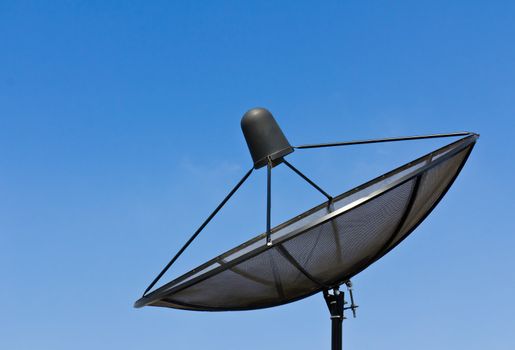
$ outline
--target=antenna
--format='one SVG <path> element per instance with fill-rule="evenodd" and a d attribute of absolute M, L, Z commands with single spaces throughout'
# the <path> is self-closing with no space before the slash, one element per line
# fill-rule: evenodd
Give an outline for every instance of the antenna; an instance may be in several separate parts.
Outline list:
<path fill-rule="evenodd" d="M 244 114 L 240 124 L 254 164 L 148 286 L 140 299 L 135 302 L 135 307 L 152 306 L 201 311 L 239 311 L 272 307 L 296 301 L 322 292 L 331 316 L 332 350 L 342 350 L 342 327 L 345 310 L 350 310 L 355 318 L 358 306 L 354 300 L 352 278 L 400 244 L 432 211 L 444 196 L 462 169 L 478 138 L 478 134 L 467 132 L 349 141 L 291 146 L 271 113 L 263 108 L 254 108 Z M 346 192 L 333 196 L 284 158 L 296 150 L 448 137 L 462 137 L 457 140 Z M 253 171 L 267 166 L 266 200 L 266 231 L 155 289 L 156 284 L 251 175 Z M 272 228 L 271 222 L 272 206 L 271 200 L 273 168 L 282 164 L 321 194 L 326 201 Z M 340 290 L 341 285 L 346 285 L 350 303 L 346 302 L 344 292 Z"/>

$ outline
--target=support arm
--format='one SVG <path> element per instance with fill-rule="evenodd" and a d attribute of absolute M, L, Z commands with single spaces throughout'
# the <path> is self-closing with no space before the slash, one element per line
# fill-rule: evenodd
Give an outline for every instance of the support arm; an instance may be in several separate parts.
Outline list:
<path fill-rule="evenodd" d="M 143 294 L 144 297 L 154 286 L 185 250 L 193 241 L 220 210 L 247 179 L 251 174 L 254 168 L 251 168 L 244 176 L 229 193 L 217 207 L 202 224 L 189 239 L 184 245 L 168 263 L 147 288 Z"/>
<path fill-rule="evenodd" d="M 361 140 L 341 142 L 332 143 L 312 144 L 296 146 L 292 147 L 295 149 L 323 148 L 326 147 L 343 146 L 365 144 L 378 143 L 400 141 L 415 140 L 424 139 L 439 138 L 452 137 L 473 135 L 475 133 L 469 132 L 456 132 L 454 133 L 438 134 L 428 135 L 412 136 L 375 139 Z"/>
<path fill-rule="evenodd" d="M 272 165 L 272 160 L 268 156 L 267 163 L 267 201 L 266 224 L 266 242 L 268 246 L 272 246 L 271 233 L 271 175 L 273 164 Z"/>
<path fill-rule="evenodd" d="M 321 193 L 330 201 L 333 199 L 332 197 L 315 183 L 291 164 L 283 158 L 283 163 L 307 182 L 317 190 Z"/>

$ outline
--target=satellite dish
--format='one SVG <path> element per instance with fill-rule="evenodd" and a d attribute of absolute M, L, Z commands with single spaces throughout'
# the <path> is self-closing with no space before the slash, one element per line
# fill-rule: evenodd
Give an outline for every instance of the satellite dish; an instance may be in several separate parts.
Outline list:
<path fill-rule="evenodd" d="M 332 350 L 341 350 L 343 310 L 351 309 L 355 317 L 356 308 L 350 279 L 386 254 L 408 236 L 431 212 L 449 189 L 463 167 L 479 136 L 470 132 L 377 139 L 345 142 L 291 146 L 270 112 L 262 108 L 248 110 L 242 118 L 241 125 L 254 165 L 237 184 L 152 282 L 134 307 L 153 306 L 202 311 L 227 311 L 260 309 L 286 304 L 321 292 L 326 300 L 332 319 Z M 346 192 L 332 197 L 284 158 L 294 150 L 436 138 L 461 137 L 460 139 Z M 267 166 L 267 195 L 266 232 L 224 253 L 152 291 L 157 282 L 252 173 L 255 169 Z M 271 227 L 271 181 L 272 169 L 281 164 L 289 168 L 326 197 L 325 202 L 275 227 Z M 345 306 L 344 293 L 339 288 L 346 284 L 350 297 L 350 306 Z"/>

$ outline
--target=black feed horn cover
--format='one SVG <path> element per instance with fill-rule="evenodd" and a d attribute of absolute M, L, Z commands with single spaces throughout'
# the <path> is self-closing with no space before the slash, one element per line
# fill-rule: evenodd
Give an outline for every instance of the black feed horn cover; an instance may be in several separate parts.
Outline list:
<path fill-rule="evenodd" d="M 273 166 L 280 164 L 284 156 L 293 152 L 294 150 L 286 138 L 273 116 L 267 109 L 261 108 L 253 108 L 244 114 L 241 121 L 241 127 L 254 163 L 254 168 L 257 169 L 267 165 L 268 161 L 269 157 Z"/>

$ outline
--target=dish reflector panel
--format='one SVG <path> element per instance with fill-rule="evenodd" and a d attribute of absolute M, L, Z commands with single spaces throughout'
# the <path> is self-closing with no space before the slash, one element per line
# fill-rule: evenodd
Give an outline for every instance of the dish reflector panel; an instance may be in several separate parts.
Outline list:
<path fill-rule="evenodd" d="M 265 233 L 219 256 L 148 294 L 136 302 L 135 307 L 155 306 L 204 311 L 248 310 L 275 306 L 291 302 L 311 295 L 324 289 L 338 286 L 360 272 L 383 256 L 410 234 L 427 216 L 445 194 L 461 170 L 477 139 L 477 135 L 471 135 L 448 145 L 334 198 L 332 202 L 326 202 L 272 229 L 273 246 L 267 246 Z"/>

